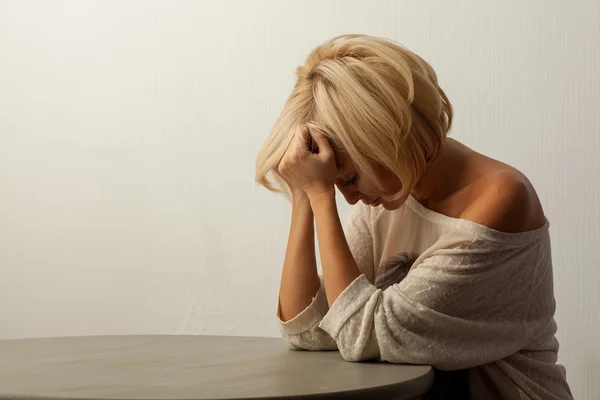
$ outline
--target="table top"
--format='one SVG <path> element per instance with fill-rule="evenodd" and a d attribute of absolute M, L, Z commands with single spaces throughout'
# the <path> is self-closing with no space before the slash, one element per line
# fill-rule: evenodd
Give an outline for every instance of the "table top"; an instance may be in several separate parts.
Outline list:
<path fill-rule="evenodd" d="M 433 370 L 427 366 L 412 366 L 381 363 L 351 363 L 343 361 L 339 352 L 290 351 L 280 338 L 163 335 L 159 336 L 100 336 L 7 340 L 0 340 L 0 399 L 118 399 L 125 400 L 168 399 L 173 400 L 282 398 L 299 399 L 333 398 L 356 399 L 386 398 L 409 399 L 427 392 L 433 382 Z"/>

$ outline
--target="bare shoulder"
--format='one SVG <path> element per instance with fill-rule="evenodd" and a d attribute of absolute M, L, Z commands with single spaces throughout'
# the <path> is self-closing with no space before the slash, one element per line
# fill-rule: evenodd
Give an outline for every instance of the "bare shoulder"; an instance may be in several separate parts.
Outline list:
<path fill-rule="evenodd" d="M 513 233 L 524 232 L 537 229 L 543 226 L 546 220 L 540 201 L 534 188 L 525 175 L 515 169 L 508 167 L 489 173 L 485 176 L 480 183 L 477 194 L 471 204 L 464 212 L 462 218 L 471 220 L 498 231 Z"/>

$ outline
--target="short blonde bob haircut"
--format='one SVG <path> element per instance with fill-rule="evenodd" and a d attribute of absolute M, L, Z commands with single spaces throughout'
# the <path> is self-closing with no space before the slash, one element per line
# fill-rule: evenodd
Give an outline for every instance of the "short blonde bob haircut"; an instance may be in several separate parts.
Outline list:
<path fill-rule="evenodd" d="M 443 90 L 438 86 L 436 74 L 431 66 L 417 55 L 390 40 L 364 35 L 343 35 L 328 41 L 314 49 L 308 56 L 303 66 L 297 67 L 297 80 L 293 90 L 257 158 L 256 165 L 256 181 L 270 190 L 290 195 L 288 186 L 274 171 L 289 145 L 296 131 L 304 125 L 321 131 L 326 135 L 336 152 L 344 151 L 355 165 L 362 179 L 367 179 L 380 190 L 384 190 L 377 178 L 374 165 L 384 166 L 397 176 L 402 185 L 401 191 L 389 197 L 390 201 L 408 195 L 422 175 L 426 166 L 440 155 L 452 122 L 452 107 Z M 276 186 L 266 177 L 270 171 L 276 182 Z"/>

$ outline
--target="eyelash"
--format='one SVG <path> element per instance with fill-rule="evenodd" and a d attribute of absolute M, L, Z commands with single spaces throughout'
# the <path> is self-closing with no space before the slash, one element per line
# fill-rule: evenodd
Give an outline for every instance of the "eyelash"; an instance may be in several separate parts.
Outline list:
<path fill-rule="evenodd" d="M 347 186 L 349 186 L 356 182 L 357 178 L 357 174 L 353 174 L 355 175 L 349 180 L 348 181 L 344 181 L 344 184 Z"/>

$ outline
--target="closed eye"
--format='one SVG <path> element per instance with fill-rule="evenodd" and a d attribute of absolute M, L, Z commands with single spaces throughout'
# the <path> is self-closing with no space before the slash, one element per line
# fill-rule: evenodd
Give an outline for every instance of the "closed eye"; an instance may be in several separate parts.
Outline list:
<path fill-rule="evenodd" d="M 352 178 L 350 180 L 344 181 L 344 185 L 347 186 L 349 186 L 355 183 L 357 179 L 357 174 L 354 174 Z"/>

